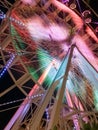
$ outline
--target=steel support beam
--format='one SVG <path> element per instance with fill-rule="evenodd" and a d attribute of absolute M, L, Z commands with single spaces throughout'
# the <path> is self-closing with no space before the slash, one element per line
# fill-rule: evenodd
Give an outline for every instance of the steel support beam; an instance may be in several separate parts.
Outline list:
<path fill-rule="evenodd" d="M 61 88 L 58 92 L 57 96 L 57 100 L 55 101 L 53 109 L 51 114 L 52 116 L 50 120 L 49 125 L 47 130 L 52 130 L 55 125 L 57 125 L 59 118 L 61 108 L 62 104 L 62 101 L 63 99 L 66 86 L 66 85 L 68 74 L 70 67 L 72 55 L 73 55 L 74 45 L 72 45 L 69 56 L 68 60 L 67 65 L 65 68 L 65 73 L 63 78 L 63 82 Z"/>

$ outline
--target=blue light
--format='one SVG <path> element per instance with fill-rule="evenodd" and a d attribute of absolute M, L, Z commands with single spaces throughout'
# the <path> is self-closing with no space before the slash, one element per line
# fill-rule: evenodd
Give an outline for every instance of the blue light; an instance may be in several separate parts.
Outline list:
<path fill-rule="evenodd" d="M 49 119 L 49 113 L 47 108 L 46 110 L 46 115 L 48 121 Z"/>
<path fill-rule="evenodd" d="M 4 75 L 7 70 L 13 61 L 15 57 L 15 55 L 13 53 L 12 56 L 4 67 L 1 71 L 0 74 L 0 78 Z"/>

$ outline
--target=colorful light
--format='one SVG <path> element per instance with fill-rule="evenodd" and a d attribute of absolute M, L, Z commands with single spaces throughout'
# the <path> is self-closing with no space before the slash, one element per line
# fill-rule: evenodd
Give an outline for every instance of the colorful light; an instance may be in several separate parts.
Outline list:
<path fill-rule="evenodd" d="M 48 107 L 46 110 L 46 116 L 48 122 L 49 120 L 49 116 Z"/>
<path fill-rule="evenodd" d="M 2 77 L 10 66 L 13 61 L 15 57 L 15 55 L 13 53 L 12 56 L 10 59 L 1 71 L 0 74 L 0 79 Z"/>
<path fill-rule="evenodd" d="M 62 62 L 62 58 L 60 58 L 60 55 L 56 55 L 58 60 L 54 61 L 55 57 L 54 57 L 48 52 L 48 48 L 46 51 L 44 48 L 42 49 L 40 42 L 43 42 L 40 40 L 45 40 L 50 42 L 54 41 L 59 42 L 60 46 L 65 50 L 68 50 L 68 46 L 67 46 L 65 41 L 63 45 L 62 46 L 61 41 L 67 40 L 70 34 L 69 33 L 69 28 L 68 28 L 65 26 L 60 26 L 53 22 L 54 21 L 50 22 L 48 26 L 44 26 L 43 23 L 43 19 L 38 16 L 39 17 L 33 17 L 33 15 L 31 19 L 30 17 L 27 21 L 25 19 L 25 28 L 26 29 L 22 30 L 13 24 L 17 31 L 16 35 L 20 34 L 20 40 L 18 36 L 17 38 L 19 42 L 19 47 L 16 42 L 15 45 L 17 51 L 20 51 L 25 48 L 21 43 L 23 36 L 23 33 L 25 34 L 24 36 L 26 36 L 30 35 L 30 37 L 28 38 L 32 39 L 33 42 L 29 44 L 27 41 L 28 46 L 29 45 L 34 45 L 38 47 L 37 49 L 36 47 L 36 55 L 38 59 L 38 63 L 37 61 L 36 66 L 38 65 L 37 70 L 35 66 L 29 66 L 29 64 L 26 66 L 29 72 L 36 81 L 37 79 L 39 84 L 43 84 L 48 78 L 46 77 L 50 77 L 49 78 L 48 82 L 51 84 L 58 70 L 56 69 L 60 68 L 56 66 L 57 62 L 58 64 L 60 59 L 60 62 L 60 63 Z M 85 40 L 83 40 L 83 37 L 76 32 L 74 32 L 74 36 L 70 38 L 68 44 L 72 44 L 76 43 L 76 44 L 81 51 L 83 55 L 85 55 L 87 59 L 91 62 L 97 67 L 96 63 L 94 61 L 94 57 L 92 53 L 87 46 Z M 66 6 L 55 0 L 51 1 L 58 7 L 58 9 L 62 10 L 68 13 L 72 18 L 73 22 L 76 26 L 77 31 L 78 30 L 83 29 L 83 20 L 74 12 L 69 8 Z M 91 36 L 97 41 L 98 41 L 98 39 L 90 29 L 88 26 L 86 29 L 87 33 Z M 85 77 L 86 77 L 89 81 L 91 77 L 88 77 L 93 73 L 88 73 L 88 69 L 87 68 L 86 72 L 84 68 L 82 68 Z M 29 94 L 30 95 L 34 94 L 39 88 L 39 86 L 37 83 L 33 88 Z M 64 66 L 62 66 L 60 73 L 59 73 L 57 78 L 58 78 L 64 75 L 63 74 Z M 17 112 L 19 112 L 16 116 L 14 121 L 17 120 L 19 115 L 23 109 L 23 107 L 20 107 L 20 111 Z M 23 113 L 26 113 L 29 108 L 29 105 L 27 104 L 24 109 Z M 13 19 L 13 17 L 11 17 L 10 20 L 21 25 L 22 24 L 18 21 Z M 40 76 L 39 72 L 43 73 L 44 69 L 46 69 L 46 73 L 40 77 L 39 74 Z M 28 1 L 24 0 L 26 1 L 22 1 L 26 4 L 31 4 L 32 1 Z M 68 103 L 69 101 L 70 103 L 68 105 L 73 107 L 69 97 Z M 70 91 L 72 88 L 71 83 L 69 83 L 70 89 L 69 87 Z M 79 56 L 77 52 L 76 55 L 82 61 L 80 56 Z M 77 121 L 74 120 L 74 122 L 77 128 Z M 80 69 L 82 67 L 80 63 L 79 65 Z M 50 64 L 51 64 L 49 68 L 46 67 Z M 94 82 L 93 78 L 90 82 Z M 29 48 L 33 50 L 33 47 Z M 46 45 L 49 44 L 47 41 Z M 86 63 L 86 67 L 88 64 L 89 63 Z M 47 109 L 46 111 L 46 112 L 48 116 Z M 89 75 L 89 76 L 87 76 L 87 72 Z M 61 85 L 59 84 L 57 87 L 58 87 Z M 83 63 L 82 65 L 84 65 L 84 60 Z M 79 104 L 81 108 L 82 109 L 81 105 Z M 56 44 L 58 43 L 54 43 L 52 44 Z M 75 117 L 72 117 L 75 119 L 76 115 Z M 68 94 L 65 95 L 69 96 Z M 15 35 L 16 34 L 12 35 L 15 36 Z M 76 101 L 77 103 L 77 98 Z M 27 58 L 26 60 L 28 60 Z M 47 76 L 48 75 L 50 76 Z"/>
<path fill-rule="evenodd" d="M 70 94 L 67 88 L 66 87 L 65 93 L 68 105 L 72 108 L 74 108 L 74 106 L 71 99 Z M 72 116 L 72 117 L 74 124 L 74 125 L 76 129 L 76 130 L 80 130 L 79 122 L 78 121 L 78 117 L 77 119 L 78 115 L 76 115 L 78 114 Z M 71 108 L 70 111 L 72 111 Z"/>
<path fill-rule="evenodd" d="M 0 107 L 3 106 L 15 103 L 25 100 L 23 99 L 24 98 L 12 101 L 6 103 L 0 104 Z M 45 94 L 38 94 L 36 95 L 35 95 L 27 97 L 28 99 L 32 99 L 43 96 Z M 24 103 L 24 105 L 25 105 L 25 104 Z"/>
<path fill-rule="evenodd" d="M 43 40 L 41 39 L 48 40 L 61 41 L 66 40 L 67 36 L 68 38 L 69 32 L 66 26 L 65 27 L 61 26 L 57 25 L 59 24 L 53 23 L 52 22 L 49 26 L 45 26 L 43 25 L 43 21 L 40 17 L 36 16 L 38 17 L 35 17 L 29 20 L 26 24 L 26 26 L 32 38 L 36 41 Z"/>
<path fill-rule="evenodd" d="M 62 3 L 66 3 L 70 1 L 68 0 L 62 0 Z"/>
<path fill-rule="evenodd" d="M 33 0 L 20 0 L 25 4 L 29 4 L 32 5 L 30 4 L 35 3 L 35 1 Z"/>
<path fill-rule="evenodd" d="M 22 121 L 24 117 L 29 110 L 30 106 L 32 100 L 31 100 L 27 98 L 33 96 L 35 93 L 35 91 L 36 93 L 39 88 L 39 86 L 40 85 L 36 84 L 32 87 L 32 89 L 28 95 L 29 96 L 25 98 L 25 99 L 22 103 L 19 108 L 11 119 L 9 123 L 7 125 L 4 130 L 8 130 L 11 129 L 11 128 L 18 119 L 20 120 L 18 121 Z M 41 86 L 47 76 L 50 70 L 53 65 L 53 61 L 52 61 L 44 72 L 40 77 L 37 82 L 38 82 Z"/>

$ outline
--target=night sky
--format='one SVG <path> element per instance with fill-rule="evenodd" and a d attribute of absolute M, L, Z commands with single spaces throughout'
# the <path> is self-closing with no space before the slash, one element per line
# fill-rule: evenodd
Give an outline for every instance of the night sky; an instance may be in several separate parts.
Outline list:
<path fill-rule="evenodd" d="M 24 98 L 25 97 L 16 86 L 14 89 L 9 92 L 5 95 L 0 98 L 0 104 L 7 103 L 5 102 L 10 102 L 15 100 Z M 0 112 L 0 126 L 0 130 L 3 130 L 4 126 L 10 119 L 17 109 L 18 108 L 16 108 L 2 112 Z M 13 82 L 8 73 L 6 72 L 2 78 L 0 80 L 0 93 L 11 85 L 13 84 Z M 2 107 L 0 107 L 0 111 L 2 110 L 6 110 L 5 109 L 10 107 L 19 106 L 19 104 L 22 102 L 17 102 L 19 103 L 15 103 L 8 105 L 6 105 Z"/>
<path fill-rule="evenodd" d="M 17 98 L 20 99 L 20 98 L 24 98 L 24 95 L 19 91 L 17 87 L 10 92 L 4 96 L 0 98 L 0 104 L 7 102 L 14 101 L 12 100 L 17 100 Z M 14 110 L 10 110 L 5 112 L 0 112 L 0 130 L 3 130 L 4 126 L 9 120 L 13 114 L 16 110 L 17 109 L 12 109 Z M 4 76 L 1 78 L 0 79 L 0 93 L 10 86 L 11 84 L 12 86 L 13 82 L 8 73 L 6 72 Z M 89 3 L 92 8 L 94 9 L 97 14 L 98 14 L 98 0 L 90 0 L 90 3 Z M 0 111 L 8 107 L 9 107 L 9 105 L 7 106 L 0 107 Z M 1 7 L 0 8 L 5 14 L 7 10 Z M 17 105 L 21 104 L 20 103 L 20 102 L 16 104 L 12 104 L 12 106 Z M 11 3 L 15 2 L 13 1 L 15 0 L 8 0 L 12 2 Z M 98 18 L 97 18 L 93 20 L 97 21 L 96 20 L 98 21 Z M 17 90 L 17 94 L 16 92 Z"/>
<path fill-rule="evenodd" d="M 90 0 L 90 6 L 94 9 L 97 14 L 98 14 L 98 0 Z"/>

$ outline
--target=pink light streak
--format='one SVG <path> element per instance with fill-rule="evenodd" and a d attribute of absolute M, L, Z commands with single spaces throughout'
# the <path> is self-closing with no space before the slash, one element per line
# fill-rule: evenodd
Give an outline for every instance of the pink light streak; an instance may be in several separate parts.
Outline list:
<path fill-rule="evenodd" d="M 72 96 L 74 100 L 74 102 L 77 107 L 80 111 L 84 111 L 83 105 L 81 103 L 75 94 L 72 95 Z M 84 117 L 83 120 L 87 123 L 88 122 L 88 118 L 86 117 Z M 83 115 L 82 112 L 81 115 Z"/>
<path fill-rule="evenodd" d="M 75 34 L 73 39 L 72 42 L 72 43 L 76 43 L 77 46 L 81 52 L 88 60 L 96 69 L 98 72 L 98 61 L 95 60 L 95 56 L 94 55 L 88 46 L 86 40 L 85 41 L 84 37 L 82 37 L 77 34 Z M 60 2 L 56 0 L 52 0 L 51 2 L 59 9 L 64 11 L 65 12 L 69 13 L 69 14 L 71 17 L 76 26 L 76 28 L 80 30 L 81 29 L 83 29 L 83 24 L 84 24 L 82 19 L 72 10 L 65 5 Z M 91 36 L 98 44 L 98 39 L 94 33 L 90 28 L 89 26 L 86 26 L 86 31 L 89 36 Z"/>
<path fill-rule="evenodd" d="M 64 11 L 65 12 L 69 13 L 75 24 L 78 29 L 82 29 L 83 25 L 84 24 L 82 19 L 72 10 L 65 5 L 60 2 L 56 0 L 51 0 L 51 2 L 59 8 L 59 9 Z M 87 35 L 90 35 L 97 43 L 98 41 L 98 39 L 94 33 L 90 28 L 90 27 L 87 26 L 86 32 L 89 34 Z"/>
<path fill-rule="evenodd" d="M 74 108 L 74 106 L 71 99 L 68 89 L 66 87 L 65 93 L 68 105 L 73 108 Z M 72 117 L 76 130 L 80 130 L 80 128 L 77 118 L 77 114 L 73 115 Z M 72 111 L 71 108 L 70 111 Z"/>
<path fill-rule="evenodd" d="M 51 38 L 54 40 L 61 41 L 59 40 L 64 40 L 69 36 L 69 32 L 67 27 L 65 26 L 61 26 L 55 23 L 50 23 L 49 25 L 45 26 L 44 27 L 43 22 L 42 18 L 41 18 L 37 16 L 38 17 L 33 17 L 27 21 L 26 26 L 31 37 L 32 37 L 37 40 L 41 40 L 42 39 L 46 40 L 50 40 L 50 36 L 51 34 Z"/>
<path fill-rule="evenodd" d="M 83 22 L 81 18 L 73 11 L 65 5 L 60 2 L 56 0 L 51 0 L 51 2 L 55 5 L 56 5 L 59 10 L 63 10 L 65 12 L 69 13 L 71 17 L 76 25 L 77 28 L 80 29 L 82 28 L 83 24 Z"/>
<path fill-rule="evenodd" d="M 25 4 L 30 4 L 31 5 L 36 3 L 35 0 L 20 0 Z"/>
<path fill-rule="evenodd" d="M 79 48 L 80 52 L 83 52 L 81 53 L 85 56 L 83 57 L 87 57 L 85 58 L 89 60 L 88 61 L 96 68 L 97 71 L 98 69 L 98 61 L 96 60 L 95 59 L 94 55 L 90 49 L 87 45 L 86 41 L 84 40 L 86 39 L 82 39 L 84 38 L 78 35 L 75 35 L 72 41 L 72 42 L 77 44 L 75 45 Z M 75 52 L 78 56 L 78 53 L 75 49 Z"/>
<path fill-rule="evenodd" d="M 18 32 L 19 32 L 25 36 L 27 36 L 28 37 L 30 33 L 31 38 L 29 38 L 30 39 L 35 38 L 32 40 L 36 39 L 35 40 L 47 39 L 45 40 L 51 40 L 50 37 L 50 35 L 53 40 L 63 40 L 68 38 L 69 34 L 68 28 L 64 26 L 65 27 L 62 27 L 54 23 L 49 24 L 48 28 L 47 26 L 43 26 L 43 20 L 39 17 L 31 17 L 33 18 L 26 20 L 28 21 L 25 21 L 26 28 L 24 32 L 22 29 L 22 33 L 18 27 L 17 28 Z M 91 50 L 90 52 L 90 48 L 88 48 L 87 44 L 84 38 L 78 35 L 76 33 L 72 41 L 77 45 L 79 49 L 88 60 L 96 69 L 97 71 L 98 69 L 98 64 L 92 52 Z M 83 25 L 84 24 L 82 19 L 72 10 L 65 5 L 60 2 L 59 2 L 56 0 L 52 0 L 51 2 L 59 8 L 59 9 L 64 11 L 65 12 L 69 13 L 69 14 L 73 20 L 73 21 L 75 24 L 77 28 L 78 29 L 82 29 Z M 98 39 L 92 30 L 87 26 L 86 29 L 87 34 L 93 38 L 97 43 L 98 41 Z M 66 42 L 64 46 L 60 45 L 63 47 L 61 48 L 66 48 Z M 19 18 L 14 14 L 16 13 L 13 13 L 18 20 Z M 27 32 L 25 31 L 28 30 Z M 27 39 L 29 39 L 27 38 L 25 38 Z M 34 45 L 33 43 L 32 45 Z"/>
<path fill-rule="evenodd" d="M 87 26 L 86 31 L 98 44 L 98 39 L 92 30 Z"/>
<path fill-rule="evenodd" d="M 60 28 L 59 27 L 55 25 L 56 26 L 51 25 L 49 29 L 42 28 L 42 24 L 39 29 L 37 31 L 35 35 L 38 36 L 39 39 L 39 36 L 37 35 L 36 34 L 40 31 L 39 30 L 43 31 L 40 34 L 40 38 L 43 37 L 47 39 L 49 38 L 49 35 L 47 34 L 51 34 L 53 39 L 58 39 L 62 40 L 64 35 L 66 34 L 61 32 L 65 30 L 60 30 Z M 86 56 L 89 61 L 97 67 L 98 66 L 94 61 L 94 57 L 90 50 L 89 49 L 86 44 L 82 39 L 83 38 L 77 35 L 74 38 L 73 42 L 76 42 L 76 44 L 80 49 L 82 53 Z M 59 9 L 69 13 L 73 20 L 76 25 L 77 28 L 80 29 L 82 28 L 83 24 L 83 22 L 81 18 L 74 12 L 66 6 L 56 0 L 52 0 L 52 4 L 53 2 Z M 14 116 L 5 129 L 6 130 L 10 130 L 10 129 L 15 122 L 21 114 L 24 108 L 27 110 L 27 106 L 26 106 L 27 104 L 27 100 L 24 100 L 24 104 L 26 104 L 26 105 L 21 105 L 17 112 L 16 112 Z M 43 74 L 42 75 L 39 79 L 38 82 L 40 84 L 42 84 L 49 71 L 51 68 L 52 62 L 49 68 L 47 68 L 47 71 Z M 98 42 L 98 39 L 93 32 L 88 26 L 86 30 L 88 34 Z M 31 96 L 36 92 L 39 87 L 37 84 L 36 84 L 31 91 L 30 90 L 29 96 Z M 73 107 L 73 105 L 69 94 L 67 91 L 68 101 L 70 106 Z M 32 34 L 32 31 L 31 26 L 33 25 L 30 25 L 27 23 L 28 26 L 27 27 L 29 31 L 29 34 L 30 32 L 32 36 L 33 35 L 35 34 Z M 24 3 L 31 4 L 32 0 L 20 0 L 23 1 Z M 76 103 L 77 105 L 77 99 L 75 99 Z M 80 104 L 80 108 L 83 109 L 81 105 Z M 38 21 L 40 26 L 40 23 L 41 25 L 40 21 Z M 58 31 L 59 33 L 59 34 L 57 33 Z M 65 35 L 64 39 L 66 37 Z"/>

